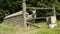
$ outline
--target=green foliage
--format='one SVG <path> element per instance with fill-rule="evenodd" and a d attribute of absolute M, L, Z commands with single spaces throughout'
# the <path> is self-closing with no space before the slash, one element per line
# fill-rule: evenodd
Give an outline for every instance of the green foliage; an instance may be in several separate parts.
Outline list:
<path fill-rule="evenodd" d="M 2 21 L 5 16 L 7 12 L 6 10 L 0 9 L 0 23 Z"/>
<path fill-rule="evenodd" d="M 0 21 L 4 19 L 3 18 L 6 14 L 10 13 L 8 14 L 11 14 L 20 10 L 21 10 L 21 3 L 18 3 L 22 0 L 0 0 Z"/>
<path fill-rule="evenodd" d="M 55 0 L 28 0 L 27 2 L 27 6 L 39 7 L 50 7 L 51 5 L 54 1 Z"/>
<path fill-rule="evenodd" d="M 22 4 L 18 3 L 22 0 L 0 0 L 0 8 L 6 10 L 8 10 L 8 12 L 13 13 L 17 11 L 21 10 L 21 5 Z M 19 1 L 19 2 L 18 2 L 18 1 Z"/>
<path fill-rule="evenodd" d="M 60 15 L 60 0 L 54 0 L 56 1 L 52 4 L 54 4 L 56 8 L 56 14 L 59 15 Z"/>
<path fill-rule="evenodd" d="M 6 13 L 6 9 L 8 13 L 11 14 L 16 12 L 22 10 L 22 1 L 24 0 L 0 0 L 0 9 L 2 9 L 4 13 L 3 12 L 1 17 L 5 15 L 4 14 Z M 60 0 L 26 0 L 27 7 L 52 7 L 52 5 L 54 5 L 56 9 L 57 13 L 55 14 L 60 15 Z M 42 14 L 40 11 L 37 12 L 44 16 L 43 12 L 42 10 Z M 48 12 L 47 16 L 49 14 Z M 46 11 L 48 11 L 47 9 Z M 0 12 L 2 12 L 1 10 Z"/>

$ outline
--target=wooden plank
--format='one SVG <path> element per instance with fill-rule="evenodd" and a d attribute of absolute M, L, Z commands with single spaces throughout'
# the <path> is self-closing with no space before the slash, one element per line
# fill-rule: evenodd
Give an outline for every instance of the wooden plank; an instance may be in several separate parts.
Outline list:
<path fill-rule="evenodd" d="M 27 24 L 34 26 L 38 28 L 42 28 L 42 26 L 37 26 L 39 25 L 33 24 L 28 22 Z"/>
<path fill-rule="evenodd" d="M 55 9 L 51 7 L 48 8 L 44 8 L 36 7 L 26 7 L 29 9 Z"/>
<path fill-rule="evenodd" d="M 38 17 L 35 19 L 42 19 L 47 17 Z"/>
<path fill-rule="evenodd" d="M 42 19 L 47 17 L 37 17 L 35 18 L 31 18 L 34 19 Z"/>

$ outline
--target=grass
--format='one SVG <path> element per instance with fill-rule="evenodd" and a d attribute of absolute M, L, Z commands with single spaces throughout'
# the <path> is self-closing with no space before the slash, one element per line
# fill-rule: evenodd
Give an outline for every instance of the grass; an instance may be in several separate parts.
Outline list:
<path fill-rule="evenodd" d="M 16 33 L 17 29 L 17 28 L 10 26 L 5 25 L 1 24 L 0 25 L 0 34 L 11 34 Z"/>
<path fill-rule="evenodd" d="M 30 28 L 25 30 L 26 29 L 23 30 L 19 27 L 11 26 L 7 25 L 9 26 L 2 24 L 0 24 L 0 34 L 25 34 L 26 32 L 26 34 L 30 32 L 31 31 L 33 30 L 31 29 Z"/>
<path fill-rule="evenodd" d="M 47 28 L 45 27 L 41 28 L 37 28 L 33 26 L 30 27 L 34 27 L 32 29 L 25 31 L 27 30 L 23 30 L 23 31 L 17 27 L 9 26 L 1 24 L 0 25 L 0 34 L 60 34 L 60 21 L 57 21 L 57 27 L 55 28 Z M 41 26 L 45 26 L 47 24 L 44 22 L 40 22 L 42 23 L 36 23 L 36 24 Z"/>
<path fill-rule="evenodd" d="M 60 34 L 60 21 L 57 21 L 57 27 L 55 28 L 36 28 L 39 30 L 33 33 L 30 34 Z M 37 23 L 38 25 L 41 24 L 42 24 L 42 26 L 47 24 L 43 23 L 45 24 L 41 23 Z"/>

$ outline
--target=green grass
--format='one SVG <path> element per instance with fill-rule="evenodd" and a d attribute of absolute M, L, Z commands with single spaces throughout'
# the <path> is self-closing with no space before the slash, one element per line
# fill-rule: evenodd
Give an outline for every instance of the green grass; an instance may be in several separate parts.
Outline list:
<path fill-rule="evenodd" d="M 10 26 L 8 26 L 1 24 L 0 25 L 0 30 L 8 31 L 9 30 L 11 32 L 15 32 L 16 30 L 17 29 Z"/>
<path fill-rule="evenodd" d="M 1 24 L 0 25 L 0 34 L 11 34 L 16 32 L 17 30 L 17 28 L 10 26 L 5 25 Z"/>
<path fill-rule="evenodd" d="M 19 28 L 11 26 L 7 26 L 7 25 L 0 24 L 0 34 L 19 34 L 23 33 L 24 34 L 60 34 L 60 21 L 57 21 L 57 27 L 55 28 L 47 28 L 45 27 L 41 28 L 37 28 L 33 26 L 30 27 L 34 27 L 32 29 L 28 30 L 27 29 L 27 33 L 24 29 L 22 32 L 21 31 Z M 45 26 L 47 24 L 45 22 L 41 22 L 39 23 L 35 23 L 40 26 Z M 24 31 L 25 31 L 25 32 L 24 33 Z M 18 33 L 16 33 L 16 32 L 17 32 Z"/>
<path fill-rule="evenodd" d="M 33 33 L 30 34 L 60 34 L 60 21 L 57 21 L 57 27 L 55 28 L 36 28 L 39 30 Z M 39 25 L 40 24 L 41 25 L 42 24 L 42 26 L 47 24 L 44 23 L 36 23 Z"/>
<path fill-rule="evenodd" d="M 46 24 L 46 22 L 41 22 L 39 23 L 35 23 L 40 26 L 45 26 Z"/>

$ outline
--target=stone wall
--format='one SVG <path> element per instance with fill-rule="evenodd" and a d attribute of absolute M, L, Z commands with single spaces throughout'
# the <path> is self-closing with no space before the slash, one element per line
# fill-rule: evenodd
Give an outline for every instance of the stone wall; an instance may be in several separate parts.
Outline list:
<path fill-rule="evenodd" d="M 8 25 L 19 26 L 24 27 L 23 19 L 23 15 L 22 14 L 20 15 L 14 16 L 9 18 L 5 18 L 3 23 Z"/>

